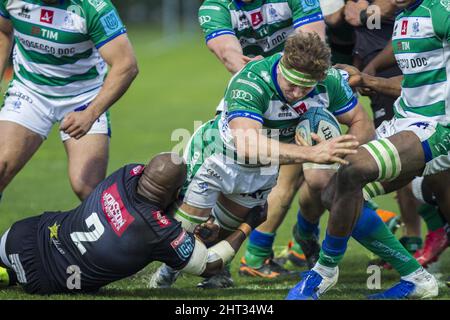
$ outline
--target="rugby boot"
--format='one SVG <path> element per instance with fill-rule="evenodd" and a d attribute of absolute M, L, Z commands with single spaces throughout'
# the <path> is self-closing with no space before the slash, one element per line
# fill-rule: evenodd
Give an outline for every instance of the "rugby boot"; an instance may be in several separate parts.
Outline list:
<path fill-rule="evenodd" d="M 290 290 L 285 300 L 318 300 L 322 295 L 336 284 L 338 279 L 339 271 L 338 267 L 333 268 L 332 274 L 327 276 L 322 272 L 318 268 L 317 270 L 315 266 L 312 270 L 306 271 L 301 274 L 301 280 L 294 288 Z"/>
<path fill-rule="evenodd" d="M 151 288 L 169 288 L 173 285 L 180 274 L 180 271 L 173 269 L 165 264 L 162 264 L 153 274 L 150 280 L 148 287 Z"/>
<path fill-rule="evenodd" d="M 443 227 L 438 229 L 430 232 L 426 235 L 425 242 L 423 249 L 417 251 L 414 256 L 419 263 L 424 267 L 427 267 L 429 264 L 437 261 L 440 255 L 448 246 L 448 240 L 447 235 Z"/>
<path fill-rule="evenodd" d="M 437 282 L 435 277 L 422 268 L 415 272 L 410 276 L 402 277 L 401 281 L 389 289 L 381 293 L 375 294 L 368 296 L 368 298 L 373 300 L 390 299 L 396 300 L 401 299 L 427 299 L 432 298 L 437 296 L 439 291 Z"/>
<path fill-rule="evenodd" d="M 242 257 L 240 262 L 239 275 L 242 276 L 255 277 L 259 277 L 269 279 L 273 279 L 283 277 L 296 275 L 298 272 L 288 270 L 284 268 L 280 265 L 270 258 L 266 259 L 262 265 L 258 268 L 254 268 L 246 264 L 245 257 Z"/>
<path fill-rule="evenodd" d="M 219 289 L 232 287 L 234 286 L 234 282 L 231 276 L 230 270 L 230 266 L 226 266 L 221 272 L 209 278 L 205 278 L 203 281 L 198 284 L 197 285 L 198 288 L 209 289 Z"/>

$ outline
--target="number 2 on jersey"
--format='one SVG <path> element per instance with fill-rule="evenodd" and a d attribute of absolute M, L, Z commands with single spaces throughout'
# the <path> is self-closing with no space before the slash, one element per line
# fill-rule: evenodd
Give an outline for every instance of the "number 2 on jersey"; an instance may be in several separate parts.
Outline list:
<path fill-rule="evenodd" d="M 70 234 L 70 237 L 83 256 L 86 252 L 86 249 L 82 242 L 94 242 L 98 240 L 102 235 L 104 233 L 105 229 L 100 220 L 96 212 L 93 212 L 85 221 L 88 228 L 93 231 L 85 232 L 74 232 Z"/>

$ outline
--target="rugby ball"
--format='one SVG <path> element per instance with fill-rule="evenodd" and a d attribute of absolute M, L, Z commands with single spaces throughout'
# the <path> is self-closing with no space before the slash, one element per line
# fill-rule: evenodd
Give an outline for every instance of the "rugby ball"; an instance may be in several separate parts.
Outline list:
<path fill-rule="evenodd" d="M 315 145 L 317 143 L 311 139 L 311 133 L 316 133 L 320 138 L 324 140 L 328 140 L 341 135 L 341 129 L 339 123 L 332 113 L 325 108 L 321 107 L 312 107 L 300 117 L 299 122 L 296 128 L 296 133 L 299 133 L 301 137 L 311 145 Z"/>

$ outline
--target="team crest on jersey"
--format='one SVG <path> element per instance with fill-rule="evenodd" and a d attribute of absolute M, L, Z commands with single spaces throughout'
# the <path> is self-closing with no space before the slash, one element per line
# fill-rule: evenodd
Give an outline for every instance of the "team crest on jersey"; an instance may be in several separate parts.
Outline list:
<path fill-rule="evenodd" d="M 419 33 L 420 29 L 420 24 L 417 18 L 416 21 L 413 23 L 412 27 L 412 31 L 414 35 L 418 35 L 416 34 Z"/>
<path fill-rule="evenodd" d="M 101 18 L 100 21 L 104 29 L 107 36 L 109 36 L 115 33 L 120 30 L 123 26 L 119 18 L 117 13 L 113 10 L 112 10 Z"/>
<path fill-rule="evenodd" d="M 320 7 L 319 1 L 317 0 L 300 0 L 300 2 L 304 11 L 307 12 L 314 10 Z"/>
<path fill-rule="evenodd" d="M 269 5 L 269 7 L 268 12 L 270 16 L 272 21 L 276 21 L 281 20 L 281 19 L 277 11 L 274 7 L 273 5 Z"/>
<path fill-rule="evenodd" d="M 53 24 L 54 12 L 55 11 L 45 9 L 41 9 L 40 22 L 46 23 L 49 24 Z"/>
<path fill-rule="evenodd" d="M 450 11 L 450 0 L 441 0 L 440 3 L 447 11 Z"/>

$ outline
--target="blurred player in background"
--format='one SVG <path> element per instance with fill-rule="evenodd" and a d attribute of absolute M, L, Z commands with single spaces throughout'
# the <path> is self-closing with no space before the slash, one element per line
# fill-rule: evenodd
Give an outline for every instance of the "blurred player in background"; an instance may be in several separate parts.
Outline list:
<path fill-rule="evenodd" d="M 218 227 L 209 221 L 203 224 L 192 233 L 183 230 L 180 223 L 173 219 L 172 207 L 185 180 L 187 168 L 182 159 L 175 154 L 163 153 L 154 157 L 146 167 L 138 164 L 129 164 L 119 169 L 98 185 L 96 189 L 75 209 L 65 212 L 47 212 L 40 216 L 25 219 L 15 223 L 3 235 L 0 242 L 0 282 L 6 285 L 21 284 L 27 293 L 42 294 L 94 292 L 109 283 L 131 276 L 153 261 L 162 261 L 176 269 L 195 275 L 210 276 L 221 270 L 226 262 L 230 261 L 252 228 L 264 221 L 268 208 L 258 207 L 251 209 L 248 217 L 228 238 L 207 249 L 201 238 L 202 230 L 209 230 L 208 241 L 214 240 L 217 236 Z"/>
<path fill-rule="evenodd" d="M 0 112 L 0 195 L 15 176 L 34 154 L 47 137 L 53 125 L 60 121 L 61 136 L 68 158 L 69 179 L 73 190 L 80 199 L 85 199 L 106 174 L 108 156 L 109 142 L 111 131 L 108 110 L 126 91 L 138 73 L 136 60 L 124 26 L 110 0 L 99 1 L 70 1 L 46 0 L 38 2 L 29 0 L 21 1 L 11 1 L 1 0 L 0 5 L 0 75 L 5 70 L 14 40 L 13 58 L 14 76 L 6 92 L 3 107 Z M 107 65 L 111 66 L 107 75 Z"/>

